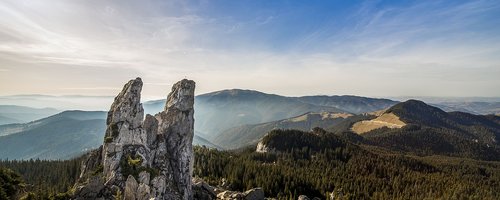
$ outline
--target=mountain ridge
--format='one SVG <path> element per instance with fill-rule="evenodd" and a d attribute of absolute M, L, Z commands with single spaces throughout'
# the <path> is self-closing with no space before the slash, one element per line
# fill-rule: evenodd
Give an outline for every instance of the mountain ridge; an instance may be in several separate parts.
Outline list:
<path fill-rule="evenodd" d="M 497 141 L 500 137 L 500 117 L 491 115 L 484 116 L 460 112 L 445 112 L 438 108 L 428 105 L 421 101 L 414 100 L 410 100 L 395 105 L 384 112 L 395 114 L 402 121 L 407 124 L 399 128 L 390 128 L 384 127 L 376 129 L 363 133 L 364 142 L 368 144 L 387 148 L 392 150 L 417 153 L 419 155 L 429 155 L 436 154 L 468 157 L 477 159 L 492 160 L 500 160 L 500 147 Z"/>
<path fill-rule="evenodd" d="M 309 112 L 323 112 L 321 111 L 345 113 L 346 112 L 343 108 L 317 104 L 314 101 L 306 102 L 307 99 L 300 99 L 303 97 L 290 97 L 273 94 L 269 94 L 255 90 L 233 89 L 228 89 L 197 95 L 195 98 L 195 107 L 197 111 L 195 115 L 196 120 L 195 125 L 197 131 L 209 136 L 207 139 L 213 140 L 220 134 L 228 129 L 248 124 L 256 124 L 263 123 L 290 118 Z M 356 112 L 365 112 L 387 108 L 390 105 L 394 104 L 394 101 L 385 99 L 378 99 L 366 97 L 361 97 L 349 95 L 343 96 L 330 96 L 322 95 L 321 98 L 327 98 L 329 104 L 339 99 L 347 98 L 354 99 L 361 99 L 357 104 L 349 106 Z M 144 101 L 144 108 L 146 113 L 153 114 L 160 110 L 164 100 Z M 384 103 L 369 104 L 371 100 Z M 306 97 L 314 99 L 317 97 L 311 96 Z M 348 105 L 348 103 L 344 103 L 341 105 Z M 212 119 L 208 122 L 206 119 Z"/>
<path fill-rule="evenodd" d="M 307 112 L 307 113 L 290 118 L 263 123 L 242 125 L 228 129 L 221 133 L 218 137 L 214 139 L 214 143 L 226 148 L 227 149 L 234 149 L 249 145 L 257 144 L 260 139 L 268 132 L 275 129 L 292 129 L 304 131 L 309 131 L 315 127 L 326 128 L 336 124 L 353 115 L 346 113 L 319 112 Z"/>
<path fill-rule="evenodd" d="M 21 123 L 33 121 L 42 118 L 55 114 L 60 111 L 56 109 L 47 107 L 45 108 L 35 108 L 26 106 L 12 105 L 0 105 L 0 125 L 6 124 L 17 123 Z"/>

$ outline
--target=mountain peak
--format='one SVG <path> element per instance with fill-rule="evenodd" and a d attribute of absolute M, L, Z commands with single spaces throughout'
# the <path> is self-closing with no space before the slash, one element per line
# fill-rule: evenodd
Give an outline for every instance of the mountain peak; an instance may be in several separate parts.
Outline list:
<path fill-rule="evenodd" d="M 448 116 L 448 113 L 436 107 L 427 104 L 422 101 L 412 99 L 397 104 L 388 109 L 385 113 L 392 113 L 399 117 L 403 121 L 407 123 L 417 123 L 431 125 L 440 125 L 444 119 Z"/>
<path fill-rule="evenodd" d="M 424 107 L 429 105 L 424 102 L 420 100 L 412 99 L 410 99 L 404 102 L 398 103 L 405 106 L 420 107 Z"/>
<path fill-rule="evenodd" d="M 209 96 L 240 96 L 257 95 L 264 95 L 267 93 L 259 92 L 261 91 L 242 89 L 225 89 L 227 90 L 222 90 L 199 95 L 200 97 Z"/>
<path fill-rule="evenodd" d="M 388 112 L 392 110 L 401 109 L 418 109 L 437 110 L 441 110 L 437 108 L 429 105 L 422 101 L 413 99 L 411 99 L 404 102 L 401 102 L 393 106 L 389 109 L 388 108 Z"/>

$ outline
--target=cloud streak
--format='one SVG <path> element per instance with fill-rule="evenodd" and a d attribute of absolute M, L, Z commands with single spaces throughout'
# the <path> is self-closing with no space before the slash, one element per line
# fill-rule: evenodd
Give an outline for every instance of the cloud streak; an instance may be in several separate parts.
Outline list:
<path fill-rule="evenodd" d="M 184 77 L 198 80 L 198 93 L 229 88 L 245 88 L 289 95 L 324 94 L 350 94 L 375 96 L 419 95 L 434 96 L 499 96 L 500 76 L 500 23 L 495 19 L 500 11 L 500 4 L 494 1 L 410 2 L 402 4 L 368 1 L 358 4 L 342 5 L 302 4 L 295 2 L 277 2 L 270 6 L 263 1 L 225 4 L 218 2 L 190 1 L 56 1 L 49 3 L 42 1 L 1 1 L 0 7 L 0 91 L 2 95 L 24 93 L 70 94 L 75 91 L 63 88 L 88 88 L 79 92 L 90 95 L 109 95 L 119 90 L 122 82 L 140 75 L 149 84 L 145 85 L 144 94 L 152 96 L 165 91 L 165 87 Z"/>

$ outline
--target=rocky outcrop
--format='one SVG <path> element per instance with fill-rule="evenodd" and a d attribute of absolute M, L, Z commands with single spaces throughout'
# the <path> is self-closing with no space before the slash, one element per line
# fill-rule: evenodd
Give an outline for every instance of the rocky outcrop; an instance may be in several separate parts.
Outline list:
<path fill-rule="evenodd" d="M 243 193 L 245 197 L 245 200 L 259 200 L 264 199 L 264 190 L 263 192 L 262 188 L 254 188 L 252 189 L 247 191 Z"/>
<path fill-rule="evenodd" d="M 193 178 L 193 183 L 192 187 L 193 191 L 193 195 L 194 199 L 213 200 L 217 199 L 217 192 L 219 192 L 216 187 L 211 186 L 202 180 L 197 178 Z"/>
<path fill-rule="evenodd" d="M 194 122 L 193 113 L 195 82 L 185 79 L 177 83 L 172 87 L 172 91 L 169 95 L 164 110 L 154 116 L 148 115 L 144 118 L 144 111 L 141 102 L 142 79 L 138 78 L 128 82 L 114 100 L 108 113 L 107 126 L 104 143 L 99 149 L 92 152 L 82 166 L 82 173 L 78 182 L 75 186 L 74 199 L 193 199 L 191 178 L 193 162 L 192 142 L 194 133 L 193 126 Z"/>
<path fill-rule="evenodd" d="M 256 151 L 258 153 L 275 153 L 275 150 L 271 148 L 270 148 L 263 143 L 263 141 L 261 141 L 257 144 Z"/>
<path fill-rule="evenodd" d="M 217 187 L 211 186 L 206 183 L 202 180 L 197 178 L 193 178 L 193 185 L 194 197 L 195 199 L 212 200 L 218 199 L 221 200 L 261 200 L 265 199 L 264 192 L 261 188 L 254 188 L 249 190 L 245 192 L 232 191 Z"/>

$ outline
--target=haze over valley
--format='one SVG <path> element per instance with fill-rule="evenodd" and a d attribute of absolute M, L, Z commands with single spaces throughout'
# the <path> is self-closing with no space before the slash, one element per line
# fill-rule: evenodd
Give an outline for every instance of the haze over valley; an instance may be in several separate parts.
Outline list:
<path fill-rule="evenodd" d="M 327 129 L 357 115 L 376 114 L 375 111 L 384 111 L 399 102 L 394 100 L 353 96 L 330 96 L 322 95 L 298 97 L 289 97 L 264 93 L 252 90 L 231 89 L 218 91 L 195 96 L 195 137 L 192 144 L 221 149 L 236 149 L 256 144 L 270 131 L 276 129 L 296 129 L 304 131 L 308 131 L 315 127 Z M 65 111 L 57 110 L 67 107 L 78 100 L 87 99 L 92 103 L 99 101 L 103 103 L 113 99 L 109 97 L 57 96 L 23 95 L 23 99 L 20 103 L 24 105 L 34 102 L 60 105 L 56 108 L 37 108 L 9 105 L 0 106 L 0 116 L 8 116 L 0 121 L 0 136 L 8 136 L 0 139 L 1 159 L 65 159 L 77 156 L 99 146 L 103 140 L 106 115 L 105 111 L 71 110 Z M 430 104 L 448 111 L 460 111 L 475 114 L 498 114 L 500 109 L 500 102 L 454 102 L 443 102 Z M 145 113 L 154 115 L 162 110 L 166 101 L 161 99 L 143 102 Z M 386 122 L 376 121 L 377 122 L 361 121 L 354 125 L 353 131 L 360 129 L 364 132 L 385 126 Z M 1 98 L 17 101 L 18 96 Z M 33 140 L 29 138 L 45 138 L 46 140 Z M 76 137 L 88 138 L 92 140 L 74 139 Z M 55 144 L 47 146 L 47 142 Z M 370 123 L 374 125 L 360 125 Z M 18 149 L 25 149 L 21 153 Z M 77 127 L 72 123 L 78 123 Z"/>

